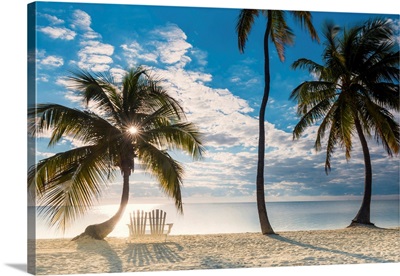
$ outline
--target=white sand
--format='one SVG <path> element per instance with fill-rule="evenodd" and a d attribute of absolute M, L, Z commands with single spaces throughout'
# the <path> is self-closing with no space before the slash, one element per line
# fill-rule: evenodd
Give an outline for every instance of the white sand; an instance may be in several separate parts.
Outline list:
<path fill-rule="evenodd" d="M 129 243 L 127 239 L 121 238 L 107 238 L 105 242 L 86 239 L 77 242 L 73 242 L 67 239 L 43 240 L 36 240 L 36 258 L 37 274 L 74 274 L 120 272 L 186 270 L 229 268 L 248 268 L 282 266 L 298 266 L 348 264 L 400 262 L 400 228 L 390 229 L 381 229 L 362 227 L 357 227 L 337 230 L 278 232 L 279 236 L 266 236 L 256 233 L 169 236 L 166 242 L 149 241 Z"/>

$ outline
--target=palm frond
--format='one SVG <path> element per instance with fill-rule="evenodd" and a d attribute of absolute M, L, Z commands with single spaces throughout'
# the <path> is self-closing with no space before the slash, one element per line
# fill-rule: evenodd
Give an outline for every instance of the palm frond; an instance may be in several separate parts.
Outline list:
<path fill-rule="evenodd" d="M 350 155 L 352 148 L 352 141 L 351 139 L 354 128 L 354 118 L 353 118 L 350 105 L 346 105 L 345 101 L 338 100 L 331 109 L 327 118 L 329 118 L 329 123 L 330 127 L 329 134 L 326 151 L 325 171 L 327 174 L 331 171 L 330 161 L 336 145 L 338 144 L 345 149 L 345 156 L 348 161 L 351 157 Z M 326 124 L 328 121 L 325 121 L 322 129 L 321 126 L 318 132 L 318 139 L 316 142 L 316 148 L 318 143 L 320 143 L 320 139 L 319 135 L 323 134 L 325 129 L 328 124 Z"/>
<path fill-rule="evenodd" d="M 56 104 L 39 104 L 35 107 L 28 110 L 28 115 L 31 119 L 29 129 L 31 135 L 35 135 L 47 131 L 51 130 L 51 137 L 49 142 L 49 146 L 54 146 L 63 137 L 70 136 L 87 144 L 91 144 L 95 143 L 104 136 L 103 133 L 108 133 L 114 130 L 114 127 L 110 125 L 107 121 L 93 113 L 71 108 Z"/>
<path fill-rule="evenodd" d="M 380 106 L 384 106 L 395 111 L 400 111 L 400 100 L 399 85 L 395 83 L 383 83 L 380 82 L 368 84 L 368 89 L 360 89 L 366 97 L 370 98 Z"/>
<path fill-rule="evenodd" d="M 128 114 L 131 110 L 136 111 L 143 103 L 143 98 L 140 92 L 143 87 L 147 87 L 143 83 L 143 77 L 146 71 L 142 67 L 138 67 L 131 70 L 127 73 L 123 79 L 123 87 L 122 91 L 123 105 L 123 111 Z"/>
<path fill-rule="evenodd" d="M 179 102 L 168 94 L 163 87 L 159 85 L 158 81 L 154 77 L 150 76 L 149 72 L 141 67 L 139 67 L 134 70 L 131 70 L 125 77 L 123 81 L 124 86 L 122 91 L 123 97 L 123 113 L 126 119 L 135 116 L 136 113 L 151 113 L 161 108 L 165 108 L 170 110 L 178 120 L 185 119 L 185 115 L 182 107 Z"/>
<path fill-rule="evenodd" d="M 336 98 L 336 87 L 335 83 L 332 83 L 328 81 L 306 81 L 301 84 L 293 90 L 291 94 L 289 99 L 294 100 L 298 102 L 298 106 L 297 113 L 301 116 L 308 112 L 312 108 L 316 105 L 325 100 L 332 101 Z"/>
<path fill-rule="evenodd" d="M 28 187 L 36 186 L 37 198 L 40 208 L 39 214 L 48 218 L 50 225 L 59 227 L 63 232 L 69 224 L 86 211 L 93 205 L 95 199 L 99 198 L 102 189 L 113 176 L 112 169 L 110 165 L 97 150 L 95 146 L 88 146 L 74 149 L 66 152 L 60 153 L 40 161 L 35 165 L 31 167 L 28 173 Z"/>
<path fill-rule="evenodd" d="M 290 11 L 295 20 L 299 22 L 301 27 L 304 28 L 305 26 L 310 35 L 313 41 L 314 40 L 315 40 L 319 42 L 319 38 L 317 32 L 314 27 L 312 23 L 312 16 L 311 12 L 307 11 Z"/>
<path fill-rule="evenodd" d="M 176 161 L 164 150 L 160 150 L 149 143 L 148 143 L 141 146 L 140 150 L 138 152 L 138 156 L 142 163 L 142 165 L 146 171 L 156 177 L 158 181 L 163 192 L 167 195 L 175 200 L 175 205 L 177 209 L 181 212 L 183 212 L 181 189 L 182 184 L 183 170 L 182 166 Z"/>
<path fill-rule="evenodd" d="M 315 142 L 314 146 L 316 150 L 316 151 L 320 151 L 322 147 L 322 140 L 323 140 L 328 129 L 332 126 L 334 119 L 333 120 L 333 115 L 335 114 L 337 106 L 337 102 L 334 102 L 329 110 L 326 114 L 318 128 Z M 330 168 L 330 156 L 329 158 L 329 170 Z"/>
<path fill-rule="evenodd" d="M 287 24 L 285 17 L 285 11 L 272 11 L 270 20 L 271 20 L 271 31 L 270 36 L 271 40 L 274 44 L 277 51 L 279 57 L 281 61 L 285 61 L 285 47 L 288 45 L 292 45 L 294 41 L 294 34 L 291 28 Z"/>
<path fill-rule="evenodd" d="M 340 53 L 340 42 L 338 39 L 338 35 L 341 29 L 341 28 L 332 22 L 328 21 L 324 25 L 324 35 L 326 39 L 325 44 L 324 42 L 325 47 L 322 56 L 325 63 L 325 67 L 330 69 L 330 71 L 335 72 L 336 75 L 340 75 L 345 71 L 344 67 L 345 63 L 344 57 Z"/>
<path fill-rule="evenodd" d="M 242 9 L 240 13 L 238 18 L 236 27 L 236 31 L 238 35 L 238 47 L 240 52 L 243 53 L 245 48 L 246 43 L 255 19 L 259 15 L 259 11 L 254 9 Z"/>
<path fill-rule="evenodd" d="M 175 115 L 178 120 L 186 120 L 186 116 L 183 108 L 178 100 L 172 97 L 165 91 L 163 87 L 159 86 L 157 82 L 153 82 L 149 84 L 151 88 L 149 95 L 153 100 L 153 110 L 157 110 L 157 109 L 162 107 L 167 106 L 169 109 L 174 111 L 174 117 Z"/>
<path fill-rule="evenodd" d="M 119 121 L 119 119 L 116 115 L 118 114 L 117 108 L 121 106 L 121 100 L 119 96 L 119 92 L 116 85 L 111 75 L 109 75 L 98 73 L 92 73 L 88 71 L 84 70 L 74 70 L 69 78 L 72 82 L 71 89 L 79 90 L 83 97 L 84 102 L 85 102 L 87 106 L 90 102 L 94 103 L 94 107 L 99 109 L 103 111 L 108 115 L 114 116 L 114 120 Z"/>
<path fill-rule="evenodd" d="M 294 69 L 303 69 L 307 70 L 311 73 L 314 73 L 321 74 L 325 67 L 311 60 L 305 58 L 301 58 L 292 63 L 291 68 Z"/>
<path fill-rule="evenodd" d="M 393 156 L 393 154 L 398 154 L 400 146 L 400 131 L 399 124 L 392 114 L 386 109 L 375 103 L 370 101 L 366 101 L 363 109 L 360 108 L 364 119 L 367 121 L 367 128 L 371 128 L 375 130 L 375 138 L 378 143 L 381 142 L 385 150 L 389 156 Z"/>
<path fill-rule="evenodd" d="M 177 149 L 183 151 L 187 153 L 196 160 L 201 159 L 204 152 L 204 148 L 201 141 L 201 135 L 198 130 L 196 126 L 190 123 L 178 123 L 174 124 L 163 124 L 157 127 L 146 132 L 146 135 L 153 144 L 159 145 L 164 147 L 169 150 L 173 150 Z"/>
<path fill-rule="evenodd" d="M 338 136 L 337 131 L 338 130 L 336 126 L 337 124 L 334 122 L 332 122 L 327 143 L 326 151 L 325 168 L 325 173 L 328 174 L 331 170 L 331 158 L 338 140 Z"/>
<path fill-rule="evenodd" d="M 315 105 L 306 112 L 305 112 L 296 125 L 293 131 L 293 138 L 299 139 L 301 135 L 302 135 L 306 128 L 314 124 L 322 119 L 327 118 L 326 115 L 330 110 L 332 103 L 329 99 L 326 99 L 321 101 Z M 319 148 L 320 143 L 316 143 L 316 150 L 318 151 L 320 147 Z M 319 138 L 316 139 L 319 140 Z"/>
<path fill-rule="evenodd" d="M 338 130 L 339 140 L 341 144 L 341 147 L 345 149 L 345 154 L 346 160 L 349 160 L 351 156 L 350 155 L 352 148 L 352 134 L 354 130 L 354 106 L 347 101 L 338 99 L 339 105 L 336 110 L 335 119 L 336 124 L 335 126 Z M 342 96 L 341 94 L 339 98 Z"/>
<path fill-rule="evenodd" d="M 360 74 L 360 78 L 367 84 L 372 84 L 378 82 L 399 82 L 400 71 L 398 66 L 400 51 L 387 53 L 385 52 L 377 51 L 368 58 L 365 65 L 359 67 Z M 374 57 L 373 61 L 370 60 Z"/>

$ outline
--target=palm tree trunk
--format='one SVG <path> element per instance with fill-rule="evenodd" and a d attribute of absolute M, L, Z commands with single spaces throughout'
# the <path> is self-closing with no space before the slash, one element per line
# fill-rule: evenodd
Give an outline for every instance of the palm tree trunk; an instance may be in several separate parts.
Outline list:
<path fill-rule="evenodd" d="M 120 205 L 118 210 L 116 214 L 108 220 L 104 222 L 99 224 L 89 225 L 83 233 L 73 238 L 72 241 L 82 237 L 87 236 L 95 239 L 102 240 L 109 234 L 113 231 L 116 225 L 121 218 L 125 210 L 128 203 L 129 195 L 129 177 L 131 173 L 131 169 L 128 167 L 122 168 L 123 182 L 123 188 Z"/>
<path fill-rule="evenodd" d="M 351 222 L 350 226 L 358 224 L 362 224 L 373 225 L 370 221 L 370 208 L 372 192 L 372 171 L 371 160 L 367 142 L 363 133 L 360 121 L 356 117 L 355 122 L 356 129 L 359 136 L 362 147 L 364 157 L 365 173 L 364 194 L 362 203 L 360 208 L 356 216 Z"/>
<path fill-rule="evenodd" d="M 264 51 L 265 65 L 264 63 L 265 82 L 264 93 L 260 109 L 259 118 L 259 132 L 258 155 L 258 161 L 256 183 L 257 206 L 262 234 L 275 234 L 270 224 L 267 213 L 266 209 L 264 187 L 264 173 L 265 151 L 265 113 L 270 91 L 270 81 L 269 58 L 269 47 L 268 43 L 269 35 L 271 28 L 271 11 L 268 11 L 267 25 L 264 37 Z"/>

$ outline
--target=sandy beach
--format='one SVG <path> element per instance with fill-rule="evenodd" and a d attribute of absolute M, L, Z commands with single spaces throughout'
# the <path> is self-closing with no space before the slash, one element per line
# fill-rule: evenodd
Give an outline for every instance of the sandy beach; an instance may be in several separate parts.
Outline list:
<path fill-rule="evenodd" d="M 150 240 L 146 241 L 130 241 L 126 238 L 108 238 L 104 241 L 98 241 L 86 239 L 75 241 L 68 239 L 42 239 L 36 241 L 36 258 L 37 274 L 72 274 L 145 271 L 169 271 L 228 268 L 247 268 L 289 266 L 303 266 L 376 263 L 391 263 L 400 261 L 400 228 L 385 229 L 362 227 L 354 227 L 336 230 L 302 231 L 278 232 L 276 236 L 264 236 L 259 233 L 248 233 L 201 235 L 189 235 L 169 236 L 166 242 Z"/>

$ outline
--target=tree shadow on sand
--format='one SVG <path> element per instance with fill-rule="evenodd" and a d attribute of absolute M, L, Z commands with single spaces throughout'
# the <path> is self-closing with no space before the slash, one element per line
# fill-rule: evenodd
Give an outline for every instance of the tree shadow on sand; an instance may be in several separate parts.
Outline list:
<path fill-rule="evenodd" d="M 171 242 L 166 242 L 164 243 L 129 243 L 127 248 L 124 252 L 128 259 L 127 258 L 128 263 L 131 263 L 136 266 L 143 266 L 158 263 L 173 263 L 178 262 L 184 259 L 176 252 L 182 251 L 183 247 L 177 243 Z"/>
<path fill-rule="evenodd" d="M 122 264 L 121 260 L 117 254 L 111 247 L 107 241 L 103 240 L 96 240 L 83 238 L 76 240 L 77 244 L 77 250 L 84 251 L 93 254 L 97 254 L 102 256 L 108 261 L 109 272 L 123 272 Z"/>
<path fill-rule="evenodd" d="M 391 261 L 362 254 L 358 253 L 354 253 L 348 252 L 341 250 L 327 248 L 313 245 L 301 242 L 291 239 L 283 237 L 279 235 L 272 235 L 271 238 L 284 242 L 294 245 L 314 250 L 324 252 L 332 253 L 341 255 L 345 255 L 345 256 L 363 260 L 366 261 L 378 263 L 384 263 L 391 262 Z"/>

